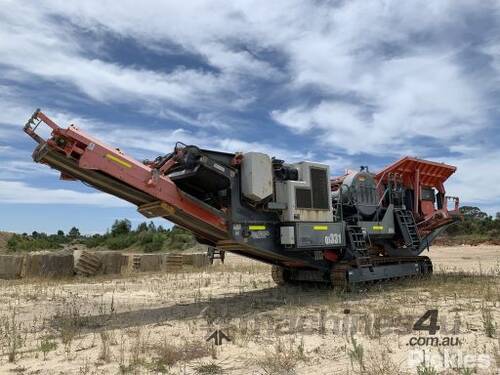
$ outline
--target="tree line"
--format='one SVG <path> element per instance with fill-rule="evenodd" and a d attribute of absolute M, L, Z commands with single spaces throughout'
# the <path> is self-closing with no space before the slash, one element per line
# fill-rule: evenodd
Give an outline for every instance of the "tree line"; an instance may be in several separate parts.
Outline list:
<path fill-rule="evenodd" d="M 82 244 L 89 248 L 103 248 L 113 250 L 119 250 L 131 248 L 148 252 L 154 252 L 166 250 L 182 250 L 197 244 L 194 236 L 188 231 L 175 225 L 171 228 L 165 228 L 161 225 L 157 226 L 152 222 L 142 222 L 134 230 L 128 218 L 115 221 L 105 234 L 82 235 L 77 227 L 73 227 L 65 234 L 61 229 L 54 234 L 49 234 L 35 231 L 30 234 L 15 234 L 9 239 L 7 244 L 8 250 L 12 252 L 21 251 L 30 251 L 60 249 L 70 243 Z M 490 241 L 500 243 L 500 212 L 496 213 L 495 218 L 482 211 L 478 207 L 470 206 L 462 206 L 460 210 L 464 219 L 447 228 L 445 237 L 450 239 L 465 243 Z"/>
<path fill-rule="evenodd" d="M 65 245 L 72 244 L 81 244 L 89 248 L 101 248 L 113 250 L 119 250 L 131 248 L 148 252 L 155 252 L 165 250 L 182 250 L 191 247 L 197 243 L 194 237 L 189 231 L 175 225 L 171 228 L 165 228 L 161 225 L 157 226 L 152 222 L 142 222 L 134 230 L 129 219 L 121 219 L 115 221 L 111 227 L 104 234 L 82 235 L 77 227 L 73 227 L 66 233 L 60 229 L 54 234 L 49 234 L 35 231 L 31 233 L 15 234 L 8 240 L 7 247 L 9 252 L 24 251 L 53 250 L 62 249 Z"/>
<path fill-rule="evenodd" d="M 480 208 L 472 206 L 463 206 L 459 208 L 463 218 L 461 221 L 455 223 L 447 228 L 446 235 L 451 239 L 459 239 L 464 243 L 492 242 L 496 243 L 500 243 L 500 212 L 496 213 L 495 217 L 489 215 L 481 210 Z"/>

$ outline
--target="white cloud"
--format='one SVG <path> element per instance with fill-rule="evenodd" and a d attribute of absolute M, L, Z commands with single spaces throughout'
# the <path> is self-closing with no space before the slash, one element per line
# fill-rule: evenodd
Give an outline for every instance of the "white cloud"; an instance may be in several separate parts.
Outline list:
<path fill-rule="evenodd" d="M 295 151 L 291 149 L 282 148 L 271 144 L 259 142 L 249 142 L 231 138 L 225 138 L 221 139 L 213 139 L 211 143 L 213 148 L 228 152 L 250 152 L 248 151 L 260 152 L 286 160 L 287 162 L 291 162 L 311 159 L 311 154 L 305 154 L 299 151 Z"/>
<path fill-rule="evenodd" d="M 0 84 L 0 99 L 1 107 L 0 114 L 0 135 L 2 131 L 7 132 L 11 132 L 15 130 L 14 127 L 16 127 L 20 130 L 36 108 L 30 105 L 24 100 L 20 98 L 20 93 L 15 88 Z"/>
<path fill-rule="evenodd" d="M 197 46 L 193 52 L 206 57 L 207 62 L 219 69 L 221 73 L 178 67 L 168 73 L 104 61 L 86 54 L 86 47 L 66 22 L 54 22 L 53 16 L 65 16 L 76 24 L 98 32 L 108 28 L 126 37 L 143 38 L 144 46 L 165 42 L 177 42 L 173 28 L 184 20 L 173 20 L 173 13 L 165 13 L 166 17 L 157 16 L 170 10 L 168 6 L 153 11 L 157 6 L 149 7 L 135 3 L 125 3 L 114 6 L 97 2 L 72 6 L 61 2 L 45 1 L 35 7 L 17 2 L 8 2 L 0 15 L 3 26 L 0 32 L 0 49 L 2 53 L 2 65 L 11 68 L 3 73 L 9 78 L 23 77 L 25 81 L 33 76 L 71 84 L 93 99 L 104 102 L 124 102 L 132 104 L 138 100 L 152 106 L 154 100 L 159 101 L 154 107 L 161 108 L 163 104 L 180 106 L 185 108 L 211 110 L 221 107 L 230 108 L 240 108 L 253 100 L 252 94 L 240 88 L 240 81 L 253 71 L 255 76 L 276 77 L 278 72 L 266 62 L 258 60 L 246 51 L 236 51 L 221 43 L 203 44 Z M 159 27 L 168 33 L 147 33 Z M 30 19 L 30 27 L 26 27 L 24 19 Z M 157 20 L 150 23 L 144 19 Z M 153 18 L 146 15 L 151 11 Z M 21 72 L 28 76 L 22 77 Z"/>
<path fill-rule="evenodd" d="M 299 133 L 317 134 L 320 141 L 326 145 L 332 145 L 354 154 L 364 152 L 383 155 L 405 151 L 419 152 L 420 144 L 415 143 L 415 138 L 423 136 L 432 138 L 445 146 L 458 142 L 465 136 L 472 135 L 489 125 L 486 118 L 488 102 L 486 86 L 479 82 L 472 84 L 450 56 L 435 52 L 434 54 L 412 55 L 401 58 L 369 63 L 351 57 L 349 71 L 354 71 L 353 77 L 349 78 L 350 85 L 349 94 L 356 98 L 349 103 L 338 99 L 326 99 L 313 106 L 298 106 L 272 112 L 272 117 L 278 122 Z M 348 89 L 343 82 L 337 82 L 334 76 L 330 81 L 324 76 L 321 84 L 333 92 L 340 92 Z M 300 74 L 297 79 L 298 84 L 314 83 L 315 78 L 306 79 Z"/>
<path fill-rule="evenodd" d="M 36 163 L 32 161 L 21 160 L 15 159 L 7 159 L 2 161 L 0 165 L 0 179 L 4 180 L 8 179 L 9 180 L 13 179 L 16 180 L 31 178 L 35 176 L 44 175 L 51 175 L 55 177 L 59 174 L 58 172 Z"/>
<path fill-rule="evenodd" d="M 158 45 L 164 40 L 173 41 L 189 51 L 204 56 L 209 64 L 228 74 L 232 78 L 244 74 L 266 78 L 283 77 L 279 70 L 249 53 L 232 47 L 238 43 L 244 43 L 257 51 L 275 50 L 287 57 L 289 83 L 285 88 L 293 90 L 314 86 L 325 95 L 336 94 L 337 100 L 324 99 L 320 104 L 293 106 L 273 112 L 273 118 L 293 130 L 309 134 L 319 134 L 318 142 L 326 147 L 333 145 L 351 153 L 368 152 L 383 154 L 420 150 L 413 140 L 416 136 L 428 136 L 440 142 L 445 137 L 448 144 L 465 135 L 472 134 L 485 125 L 484 112 L 487 101 L 488 84 L 482 80 L 476 80 L 461 69 L 458 57 L 462 46 L 445 41 L 453 33 L 456 21 L 477 10 L 476 4 L 450 1 L 431 3 L 425 1 L 401 2 L 377 2 L 353 1 L 336 4 L 309 4 L 297 1 L 256 3 L 241 2 L 233 4 L 197 1 L 184 4 L 148 2 L 139 9 L 131 2 L 121 2 L 118 9 L 100 1 L 91 5 L 56 1 L 52 3 L 64 15 L 78 18 L 87 28 L 105 27 L 121 35 L 130 36 L 147 44 Z M 421 33 L 428 33 L 428 46 L 415 46 L 412 38 Z M 342 102 L 338 96 L 355 98 L 348 104 Z M 494 3 L 486 2 L 483 9 L 494 8 Z M 442 40 L 432 41 L 433 34 L 440 35 Z M 382 52 L 384 48 L 389 50 L 387 56 Z M 202 13 L 205 17 L 192 17 Z M 151 20 L 145 25 L 143 19 Z"/>
<path fill-rule="evenodd" d="M 11 146 L 5 145 L 0 145 L 0 155 L 11 155 L 15 152 L 13 148 Z"/>
<path fill-rule="evenodd" d="M 305 153 L 285 147 L 279 147 L 271 143 L 246 141 L 241 139 L 221 136 L 201 129 L 192 130 L 181 128 L 167 129 L 161 128 L 148 131 L 147 127 L 136 124 L 125 126 L 115 123 L 106 123 L 94 118 L 83 117 L 73 113 L 56 111 L 57 112 L 44 112 L 52 119 L 63 128 L 73 124 L 86 133 L 113 147 L 118 147 L 124 152 L 137 159 L 141 157 L 152 159 L 159 155 L 163 155 L 172 151 L 176 142 L 181 142 L 189 145 L 193 144 L 206 149 L 212 149 L 230 153 L 254 151 L 263 152 L 289 161 L 310 160 L 314 159 L 312 153 Z M 49 173 L 46 168 L 41 172 L 42 166 L 22 160 L 6 160 L 4 164 L 0 166 L 0 178 L 13 178 L 30 173 Z M 141 155 L 136 155 L 138 150 Z"/>
<path fill-rule="evenodd" d="M 105 207 L 123 207 L 130 206 L 130 204 L 110 195 L 98 192 L 94 192 L 88 193 L 65 189 L 49 189 L 42 187 L 30 185 L 19 181 L 8 181 L 0 180 L 0 203 L 30 204 L 60 204 L 83 205 L 93 205 Z"/>
<path fill-rule="evenodd" d="M 35 7 L 12 1 L 5 6 L 2 17 L 6 26 L 0 34 L 0 47 L 4 53 L 3 64 L 39 77 L 69 82 L 94 99 L 106 102 L 140 102 L 146 112 L 184 122 L 190 126 L 213 127 L 226 132 L 228 126 L 210 113 L 227 106 L 243 109 L 259 94 L 253 83 L 256 79 L 283 82 L 283 91 L 290 92 L 313 87 L 324 96 L 320 103 L 300 106 L 283 104 L 283 108 L 272 112 L 273 119 L 293 130 L 317 136 L 319 145 L 338 147 L 354 154 L 362 151 L 385 154 L 389 144 L 392 153 L 420 149 L 411 139 L 418 136 L 429 136 L 440 143 L 445 136 L 447 145 L 485 126 L 484 111 L 488 104 L 488 83 L 463 70 L 458 57 L 463 46 L 450 39 L 467 15 L 478 11 L 477 4 L 452 1 L 434 3 L 420 0 L 408 2 L 385 1 L 377 2 L 353 1 L 338 3 L 305 3 L 300 1 L 244 2 L 237 3 L 196 1 L 181 4 L 148 0 L 140 3 L 129 1 L 114 3 L 99 1 L 73 2 L 48 0 Z M 201 57 L 219 73 L 181 68 L 165 73 L 88 58 L 79 36 L 64 22 L 53 22 L 52 15 L 64 17 L 85 30 L 92 30 L 97 36 L 110 31 L 121 37 L 135 39 L 143 47 L 164 53 L 166 63 L 173 44 L 182 52 Z M 282 56 L 286 71 L 279 70 L 272 59 L 263 57 L 271 51 Z M 494 2 L 483 2 L 484 12 L 499 11 Z M 178 106 L 203 113 L 192 116 L 171 107 Z M 498 49 L 494 43 L 485 51 L 495 57 Z M 24 18 L 34 18 L 33 28 L 25 28 Z M 424 33 L 427 44 L 415 40 Z M 369 142 L 361 142 L 360 134 Z"/>
<path fill-rule="evenodd" d="M 499 16 L 499 3 L 494 1 L 475 2 L 457 1 L 383 1 L 307 2 L 292 0 L 227 2 L 221 1 L 160 2 L 151 0 L 110 2 L 93 0 L 78 2 L 48 0 L 33 4 L 5 0 L 0 11 L 0 45 L 3 77 L 24 82 L 36 78 L 72 85 L 88 97 L 102 102 L 132 104 L 138 112 L 184 124 L 177 129 L 155 128 L 146 124 L 124 127 L 70 114 L 59 108 L 46 109 L 64 126 L 71 120 L 110 144 L 155 153 L 167 153 L 177 140 L 226 151 L 260 150 L 290 160 L 317 158 L 326 153 L 339 150 L 353 155 L 367 153 L 390 157 L 407 153 L 425 157 L 429 147 L 443 147 L 443 154 L 460 153 L 459 157 L 438 159 L 458 165 L 459 169 L 448 190 L 462 194 L 464 200 L 488 203 L 500 199 L 492 188 L 500 155 L 495 151 L 476 146 L 479 138 L 496 130 L 488 112 L 496 107 L 498 75 L 486 80 L 480 65 L 466 66 L 462 58 L 473 40 L 483 32 L 478 25 L 469 26 L 469 16 Z M 119 38 L 132 39 L 142 47 L 163 55 L 167 64 L 173 48 L 201 59 L 210 69 L 177 68 L 172 71 L 147 69 L 104 59 L 106 52 L 98 42 L 83 40 L 68 24 L 53 16 L 68 20 L 99 37 L 110 32 Z M 314 154 L 286 147 L 286 132 L 281 147 L 274 145 L 276 139 L 257 141 L 259 126 L 273 126 L 277 124 L 255 125 L 255 139 L 247 141 L 224 115 L 231 111 L 231 116 L 253 118 L 246 109 L 261 95 L 266 100 L 268 84 L 274 85 L 272 95 L 274 108 L 268 107 L 272 119 L 304 140 L 302 150 L 315 149 Z M 0 88 L 0 137 L 12 136 L 15 124 L 21 124 L 34 108 Z M 500 72 L 500 46 L 497 35 L 491 35 L 487 46 L 475 50 L 489 59 L 492 67 Z M 338 164 L 347 160 L 329 155 L 325 158 Z M 32 20 L 26 28 L 26 19 Z"/>
<path fill-rule="evenodd" d="M 168 73 L 121 65 L 85 56 L 84 47 L 78 38 L 64 22 L 56 22 L 49 17 L 57 13 L 56 8 L 40 6 L 34 7 L 16 2 L 8 2 L 3 8 L 0 17 L 3 25 L 0 31 L 0 49 L 2 53 L 2 65 L 12 68 L 4 72 L 8 78 L 16 78 L 22 72 L 28 75 L 71 84 L 93 99 L 104 102 L 126 102 L 156 100 L 184 107 L 208 108 L 212 106 L 241 106 L 247 94 L 238 91 L 238 82 L 227 75 L 192 69 L 178 68 Z M 79 14 L 72 14 L 71 19 L 75 22 Z M 26 27 L 25 19 L 30 19 L 30 27 Z"/>
<path fill-rule="evenodd" d="M 227 131 L 232 127 L 224 121 L 219 119 L 217 115 L 208 112 L 204 113 L 199 113 L 195 115 L 185 114 L 181 112 L 164 107 L 160 108 L 156 108 L 144 108 L 141 112 L 148 115 L 167 120 L 174 120 L 178 122 L 183 123 L 189 126 L 200 128 L 212 128 L 221 131 Z"/>
<path fill-rule="evenodd" d="M 488 205 L 495 204 L 500 208 L 500 189 L 497 187 L 500 180 L 500 168 L 497 166 L 500 161 L 500 151 L 485 152 L 483 151 L 465 157 L 457 158 L 453 158 L 448 160 L 451 164 L 457 166 L 457 172 L 452 176 L 447 184 L 447 192 L 453 195 L 459 195 L 463 202 L 471 202 L 482 205 Z"/>
<path fill-rule="evenodd" d="M 216 134 L 211 134 L 204 131 L 193 131 L 181 128 L 173 129 L 169 130 L 165 129 L 155 129 L 154 132 L 148 132 L 138 126 L 131 126 L 124 128 L 116 124 L 105 124 L 87 119 L 81 119 L 73 121 L 81 129 L 91 134 L 107 144 L 115 147 L 119 147 L 125 152 L 131 153 L 130 149 L 141 150 L 141 155 L 146 155 L 150 158 L 154 158 L 158 155 L 168 153 L 172 151 L 176 142 L 180 142 L 190 145 L 192 144 L 205 149 L 212 149 L 228 153 L 255 151 L 264 153 L 291 161 L 303 160 L 312 158 L 311 154 L 288 148 L 279 147 L 271 143 L 246 141 L 236 138 L 226 137 L 222 137 Z"/>

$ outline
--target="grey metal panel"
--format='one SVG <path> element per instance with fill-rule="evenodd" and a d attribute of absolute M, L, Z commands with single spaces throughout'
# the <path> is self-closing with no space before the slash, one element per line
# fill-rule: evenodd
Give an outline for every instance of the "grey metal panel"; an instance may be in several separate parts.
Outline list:
<path fill-rule="evenodd" d="M 336 248 L 345 246 L 345 232 L 343 223 L 319 222 L 314 223 L 296 223 L 296 236 L 297 248 L 301 249 L 312 248 Z"/>
<path fill-rule="evenodd" d="M 228 221 L 229 233 L 233 240 L 242 244 L 258 248 L 261 253 L 266 255 L 259 255 L 259 261 L 265 258 L 270 259 L 275 259 L 275 264 L 280 263 L 282 258 L 290 255 L 289 251 L 300 250 L 293 254 L 289 259 L 298 262 L 303 262 L 304 266 L 312 267 L 317 269 L 328 270 L 330 267 L 330 263 L 324 260 L 315 260 L 308 251 L 304 251 L 304 249 L 286 248 L 279 243 L 279 229 L 280 219 L 278 213 L 271 211 L 258 211 L 244 204 L 241 199 L 241 186 L 239 172 L 231 180 L 231 209 L 229 213 Z M 263 224 L 269 227 L 269 235 L 261 234 L 262 238 L 255 238 L 248 235 L 248 226 Z"/>
<path fill-rule="evenodd" d="M 243 155 L 241 167 L 241 187 L 242 193 L 246 198 L 256 202 L 259 202 L 267 198 L 273 194 L 273 184 L 272 163 L 270 157 L 266 154 L 255 152 L 248 152 Z"/>
<path fill-rule="evenodd" d="M 281 222 L 308 222 L 333 221 L 332 205 L 331 200 L 331 193 L 328 178 L 325 182 L 327 201 L 325 208 L 312 208 L 313 203 L 312 196 L 311 168 L 321 169 L 325 171 L 326 176 L 329 176 L 329 166 L 321 163 L 305 162 L 301 162 L 292 165 L 299 171 L 299 180 L 295 181 L 288 180 L 286 181 L 277 181 L 275 184 L 275 191 L 276 201 L 286 205 L 286 209 L 281 212 Z M 297 191 L 308 190 L 310 200 L 309 204 L 311 207 L 307 208 L 301 207 L 297 207 Z"/>
<path fill-rule="evenodd" d="M 363 230 L 366 233 L 372 238 L 389 238 L 395 236 L 394 210 L 394 207 L 391 203 L 388 207 L 381 221 L 359 221 L 358 224 Z"/>
<path fill-rule="evenodd" d="M 350 200 L 356 205 L 357 212 L 366 217 L 373 215 L 376 211 L 378 204 L 378 196 L 376 187 L 376 183 L 372 174 L 364 171 L 350 173 L 343 181 L 343 185 L 348 187 L 347 191 L 343 194 L 343 198 L 345 201 Z"/>
<path fill-rule="evenodd" d="M 295 243 L 295 230 L 294 226 L 282 226 L 280 229 L 280 243 L 283 245 L 294 245 Z"/>

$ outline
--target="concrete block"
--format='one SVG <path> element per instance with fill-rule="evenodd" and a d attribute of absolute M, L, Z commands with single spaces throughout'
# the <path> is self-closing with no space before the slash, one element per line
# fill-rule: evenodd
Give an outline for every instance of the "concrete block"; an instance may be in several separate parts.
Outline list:
<path fill-rule="evenodd" d="M 165 271 L 170 272 L 178 271 L 182 269 L 184 264 L 184 258 L 182 254 L 168 253 L 170 254 L 166 254 L 165 259 L 165 263 L 164 267 Z"/>
<path fill-rule="evenodd" d="M 183 264 L 188 265 L 193 265 L 193 260 L 194 254 L 192 253 L 183 253 Z"/>
<path fill-rule="evenodd" d="M 101 272 L 102 268 L 102 263 L 99 257 L 93 252 L 78 250 L 73 252 L 74 260 L 74 269 L 77 274 L 85 276 L 93 276 Z"/>
<path fill-rule="evenodd" d="M 51 277 L 55 278 L 72 276 L 74 273 L 74 258 L 72 253 L 64 252 L 38 252 L 26 254 L 24 265 L 22 273 L 23 277 Z"/>
<path fill-rule="evenodd" d="M 160 271 L 162 267 L 162 254 L 140 254 L 140 262 L 138 270 L 141 272 L 151 272 Z"/>
<path fill-rule="evenodd" d="M 0 279 L 16 279 L 22 276 L 23 265 L 25 256 L 23 255 L 0 255 Z"/>
<path fill-rule="evenodd" d="M 190 253 L 186 254 L 183 254 L 183 260 L 184 264 L 188 265 L 192 265 L 192 266 L 197 268 L 201 268 L 205 267 L 209 265 L 209 261 L 208 257 L 206 253 Z"/>
<path fill-rule="evenodd" d="M 122 253 L 114 251 L 98 251 L 94 253 L 100 260 L 102 265 L 99 273 L 104 274 L 120 274 L 122 270 L 122 266 L 124 262 L 123 258 Z"/>
<path fill-rule="evenodd" d="M 208 257 L 206 253 L 196 253 L 198 254 L 193 254 L 193 267 L 200 268 L 206 267 L 209 265 L 209 261 Z"/>
<path fill-rule="evenodd" d="M 122 263 L 121 269 L 121 273 L 124 274 L 128 274 L 137 271 L 134 266 L 134 254 L 122 254 L 122 258 L 121 265 Z"/>

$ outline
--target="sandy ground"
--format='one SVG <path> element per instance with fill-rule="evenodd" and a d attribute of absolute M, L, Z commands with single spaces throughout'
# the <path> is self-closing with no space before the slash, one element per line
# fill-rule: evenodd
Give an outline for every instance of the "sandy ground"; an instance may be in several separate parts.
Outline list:
<path fill-rule="evenodd" d="M 378 285 L 348 294 L 322 287 L 276 287 L 270 277 L 270 267 L 233 255 L 228 256 L 225 265 L 216 265 L 202 272 L 191 270 L 170 274 L 160 273 L 89 279 L 0 281 L 0 373 L 45 374 L 332 374 L 429 374 L 438 373 L 461 374 L 500 374 L 500 326 L 500 246 L 433 247 L 428 255 L 433 259 L 436 272 L 433 278 Z M 437 310 L 436 335 L 424 330 L 415 331 L 413 325 L 427 310 Z M 218 328 L 232 341 L 223 340 L 219 347 L 205 340 Z"/>
<path fill-rule="evenodd" d="M 438 270 L 454 271 L 452 270 L 480 273 L 491 273 L 500 270 L 500 246 L 475 246 L 461 245 L 463 246 L 451 247 L 433 246 L 429 252 L 425 251 L 422 255 L 430 256 Z"/>

